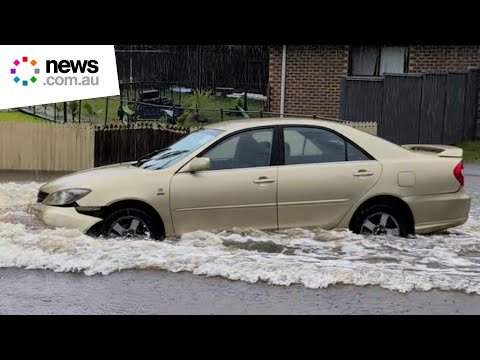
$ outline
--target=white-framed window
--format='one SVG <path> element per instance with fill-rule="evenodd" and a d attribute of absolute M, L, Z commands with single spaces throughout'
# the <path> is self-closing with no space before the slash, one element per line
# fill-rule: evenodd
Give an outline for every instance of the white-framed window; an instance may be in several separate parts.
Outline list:
<path fill-rule="evenodd" d="M 408 47 L 404 46 L 352 46 L 350 49 L 350 75 L 355 76 L 380 76 L 386 73 L 406 73 L 408 69 Z"/>

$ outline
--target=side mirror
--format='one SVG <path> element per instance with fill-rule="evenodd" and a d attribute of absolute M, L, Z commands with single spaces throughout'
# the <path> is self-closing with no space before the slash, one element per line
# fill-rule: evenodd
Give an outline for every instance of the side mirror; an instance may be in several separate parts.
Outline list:
<path fill-rule="evenodd" d="M 191 161 L 187 169 L 188 172 L 193 172 L 209 170 L 210 168 L 210 159 L 206 157 L 197 157 Z"/>

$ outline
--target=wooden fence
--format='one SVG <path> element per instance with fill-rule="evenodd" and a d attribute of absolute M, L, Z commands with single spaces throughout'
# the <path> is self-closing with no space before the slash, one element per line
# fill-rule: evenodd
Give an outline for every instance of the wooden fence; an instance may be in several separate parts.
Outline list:
<path fill-rule="evenodd" d="M 24 123 L 5 121 L 0 121 L 0 170 L 74 171 L 122 162 L 132 161 L 154 150 L 167 147 L 184 136 L 189 132 L 187 129 L 165 128 L 157 124 L 128 127 L 122 126 L 110 126 L 98 128 L 88 125 L 65 125 L 45 123 Z M 376 136 L 377 124 L 372 122 L 364 123 L 346 123 L 346 124 Z"/>
<path fill-rule="evenodd" d="M 376 136 L 378 131 L 376 122 L 357 122 L 359 123 L 353 122 L 347 122 L 343 124 L 353 127 L 357 129 Z"/>
<path fill-rule="evenodd" d="M 155 150 L 166 148 L 184 136 L 188 133 L 188 129 L 169 129 L 158 125 L 147 124 L 149 125 L 131 126 L 124 126 L 114 125 L 103 127 L 98 127 L 95 132 L 95 144 L 94 163 L 95 167 L 124 162 L 133 161 Z"/>
<path fill-rule="evenodd" d="M 94 127 L 87 125 L 58 125 L 46 123 L 39 123 L 0 121 L 0 169 L 15 170 L 74 171 L 90 168 L 94 166 Z"/>

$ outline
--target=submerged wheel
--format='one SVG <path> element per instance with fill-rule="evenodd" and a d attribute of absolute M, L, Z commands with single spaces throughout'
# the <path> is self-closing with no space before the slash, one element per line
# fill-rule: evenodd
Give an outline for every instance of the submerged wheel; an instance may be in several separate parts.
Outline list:
<path fill-rule="evenodd" d="M 351 229 L 356 233 L 367 236 L 373 235 L 380 236 L 386 236 L 386 235 L 407 237 L 408 233 L 405 218 L 401 212 L 388 205 L 374 205 L 360 211 L 355 220 Z"/>
<path fill-rule="evenodd" d="M 118 209 L 109 214 L 102 223 L 100 234 L 107 238 L 120 237 L 126 238 L 147 239 L 149 238 L 162 241 L 163 237 L 162 231 L 160 226 L 154 222 L 152 217 L 146 212 L 142 210 L 134 208 L 126 208 L 124 209 Z"/>

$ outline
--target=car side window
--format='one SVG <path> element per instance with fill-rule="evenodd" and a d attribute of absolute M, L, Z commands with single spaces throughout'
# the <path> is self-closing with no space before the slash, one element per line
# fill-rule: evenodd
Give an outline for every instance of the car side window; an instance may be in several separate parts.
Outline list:
<path fill-rule="evenodd" d="M 351 144 L 347 142 L 347 155 L 348 161 L 365 161 L 370 160 L 370 158 L 357 148 Z"/>
<path fill-rule="evenodd" d="M 210 170 L 220 170 L 269 166 L 271 159 L 273 139 L 273 129 L 260 129 L 256 130 L 246 131 L 230 137 L 215 146 L 201 156 L 210 158 Z"/>
<path fill-rule="evenodd" d="M 366 155 L 341 137 L 330 131 L 321 128 L 305 127 L 288 127 L 284 129 L 284 143 L 285 165 L 337 162 L 350 161 L 370 160 Z"/>

